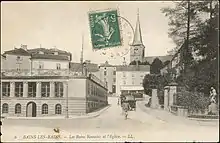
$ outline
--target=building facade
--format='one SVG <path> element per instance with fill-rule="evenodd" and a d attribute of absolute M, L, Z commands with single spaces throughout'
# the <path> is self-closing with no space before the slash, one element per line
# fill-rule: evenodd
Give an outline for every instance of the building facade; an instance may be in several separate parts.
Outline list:
<path fill-rule="evenodd" d="M 111 94 L 115 94 L 116 92 L 116 66 L 112 65 L 111 66 L 108 62 L 104 62 L 106 63 L 100 65 L 99 68 L 99 72 L 95 74 L 101 79 L 99 80 L 101 80 L 105 83 L 106 83 L 108 90 L 109 93 Z"/>
<path fill-rule="evenodd" d="M 51 69 L 51 70 L 55 69 L 60 70 L 65 70 L 69 69 L 69 64 L 72 58 L 72 54 L 68 52 L 64 51 L 54 48 L 49 49 L 41 48 L 29 49 L 28 50 L 27 45 L 21 45 L 21 47 L 20 48 L 16 48 L 12 50 L 6 51 L 2 55 L 6 58 L 2 66 L 7 65 L 5 69 L 6 71 L 9 70 L 24 70 L 28 71 L 33 70 L 47 70 Z"/>
<path fill-rule="evenodd" d="M 6 57 L 5 58 L 4 62 L 1 64 L 4 66 L 4 70 L 30 70 L 31 68 L 31 54 L 27 52 L 27 51 L 22 48 L 17 49 L 16 47 L 15 49 L 8 51 L 4 52 L 4 54 L 2 56 Z"/>
<path fill-rule="evenodd" d="M 116 78 L 116 95 L 119 96 L 121 95 L 122 91 L 127 90 L 129 93 L 131 89 L 132 91 L 133 92 L 138 92 L 143 91 L 143 81 L 144 77 L 146 74 L 150 74 L 150 66 L 148 65 L 137 65 L 139 66 L 134 65 L 130 65 L 128 66 L 119 66 L 117 67 Z"/>
<path fill-rule="evenodd" d="M 9 116 L 30 117 L 55 116 L 69 116 L 74 115 L 85 114 L 91 112 L 96 109 L 106 106 L 108 104 L 107 99 L 107 89 L 102 82 L 97 79 L 94 75 L 87 76 L 79 76 L 75 77 L 71 76 L 53 76 L 22 76 L 21 77 L 15 76 L 3 76 L 1 80 L 1 115 L 5 117 Z"/>
<path fill-rule="evenodd" d="M 105 106 L 108 104 L 107 93 L 107 88 L 105 84 L 92 74 L 80 73 L 76 75 L 74 71 L 70 70 L 71 54 L 67 52 L 56 49 L 48 49 L 40 48 L 28 50 L 26 46 L 22 44 L 22 48 L 7 51 L 1 56 L 3 60 L 1 63 L 1 83 L 0 87 L 1 91 L 1 115 L 5 117 L 10 116 L 30 117 L 53 116 L 67 116 L 72 115 L 85 114 L 94 110 Z"/>
<path fill-rule="evenodd" d="M 3 69 L 3 70 L 7 68 L 7 66 L 8 65 L 4 64 L 6 60 L 6 57 L 2 55 L 1 56 L 1 69 Z"/>

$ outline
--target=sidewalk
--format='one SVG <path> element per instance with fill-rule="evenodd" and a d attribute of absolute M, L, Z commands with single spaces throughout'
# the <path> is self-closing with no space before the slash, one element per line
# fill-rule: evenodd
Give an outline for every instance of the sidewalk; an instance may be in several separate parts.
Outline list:
<path fill-rule="evenodd" d="M 75 115 L 69 115 L 69 118 L 66 118 L 66 116 L 57 116 L 41 117 L 9 117 L 3 118 L 3 120 L 6 119 L 34 119 L 32 120 L 39 119 L 80 119 L 93 118 L 98 117 L 100 115 L 110 107 L 112 105 L 107 105 L 106 107 L 99 109 L 97 109 L 97 110 L 87 114 L 77 115 L 73 116 Z"/>
<path fill-rule="evenodd" d="M 145 104 L 148 102 L 144 101 L 141 101 L 137 103 L 139 107 L 140 107 L 142 111 L 147 113 L 153 116 L 158 119 L 168 123 L 184 124 L 197 125 L 201 125 L 214 126 L 218 126 L 219 123 L 218 120 L 214 120 L 210 121 L 206 120 L 202 120 L 190 119 L 186 117 L 178 116 L 175 115 L 167 111 L 160 109 L 153 109 L 145 106 Z"/>

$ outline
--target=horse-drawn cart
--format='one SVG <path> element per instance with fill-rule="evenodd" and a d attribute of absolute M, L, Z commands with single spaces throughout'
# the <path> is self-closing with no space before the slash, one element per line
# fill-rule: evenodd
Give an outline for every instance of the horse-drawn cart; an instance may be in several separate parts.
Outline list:
<path fill-rule="evenodd" d="M 122 106 L 123 102 L 125 102 L 129 103 L 130 109 L 131 110 L 136 110 L 136 101 L 134 96 L 129 94 L 127 95 L 121 95 L 121 104 Z"/>

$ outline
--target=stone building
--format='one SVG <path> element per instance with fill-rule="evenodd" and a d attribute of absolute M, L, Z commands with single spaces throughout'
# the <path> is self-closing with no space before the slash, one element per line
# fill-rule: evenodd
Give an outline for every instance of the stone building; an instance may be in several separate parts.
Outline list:
<path fill-rule="evenodd" d="M 83 114 L 94 111 L 94 110 L 105 106 L 108 104 L 107 93 L 107 88 L 105 84 L 92 74 L 82 74 L 75 75 L 75 73 L 69 69 L 71 58 L 71 54 L 67 52 L 56 49 L 46 49 L 42 48 L 32 49 L 28 49 L 23 44 L 22 48 L 6 51 L 1 58 L 4 59 L 1 63 L 1 83 L 0 87 L 1 91 L 1 115 L 5 117 L 10 116 L 35 117 L 46 116 L 65 116 Z"/>
<path fill-rule="evenodd" d="M 137 65 L 139 66 L 134 65 L 131 65 L 127 66 L 119 66 L 117 67 L 116 76 L 116 95 L 119 96 L 120 96 L 123 91 L 128 93 L 133 92 L 137 93 L 138 92 L 143 93 L 143 81 L 144 77 L 146 74 L 150 74 L 150 66 L 148 65 Z"/>
<path fill-rule="evenodd" d="M 110 65 L 107 61 L 103 64 L 100 64 L 99 68 L 99 72 L 100 73 L 96 74 L 100 79 L 101 80 L 106 83 L 108 90 L 109 93 L 111 94 L 115 94 L 116 92 L 116 66 L 112 65 Z"/>
<path fill-rule="evenodd" d="M 52 69 L 62 70 L 69 69 L 69 64 L 72 59 L 72 54 L 68 52 L 64 51 L 54 48 L 48 49 L 44 48 L 40 48 L 28 49 L 27 45 L 21 45 L 21 47 L 19 48 L 15 48 L 11 50 L 7 51 L 4 52 L 2 56 L 6 57 L 5 58 L 5 62 L 1 64 L 5 67 L 4 70 L 20 70 L 24 71 L 37 70 L 42 70 L 40 71 Z"/>
<path fill-rule="evenodd" d="M 85 76 L 66 76 L 62 75 L 56 76 L 47 75 L 43 76 L 3 76 L 1 80 L 1 108 L 2 116 L 16 116 L 29 117 L 52 116 L 57 116 L 72 115 L 85 114 L 94 110 L 105 106 L 108 104 L 107 99 L 107 89 L 103 83 L 93 75 Z"/>

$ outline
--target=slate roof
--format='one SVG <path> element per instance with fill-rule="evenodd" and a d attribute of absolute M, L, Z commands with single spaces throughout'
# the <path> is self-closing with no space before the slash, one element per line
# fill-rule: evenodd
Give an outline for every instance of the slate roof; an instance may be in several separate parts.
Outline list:
<path fill-rule="evenodd" d="M 31 56 L 32 59 L 45 59 L 62 60 L 70 60 L 69 57 L 70 55 L 71 57 L 71 53 L 57 49 L 53 49 L 39 48 L 25 50 L 21 48 L 16 49 L 18 48 L 8 51 L 4 52 L 3 56 L 7 54 L 13 55 L 30 56 Z M 54 52 L 58 52 L 58 55 L 54 55 Z M 41 52 L 40 51 L 44 53 L 42 54 L 38 53 Z"/>
<path fill-rule="evenodd" d="M 5 51 L 3 55 L 7 54 L 12 55 L 16 55 L 27 56 L 31 56 L 31 54 L 25 50 L 21 48 L 17 48 L 19 49 L 8 50 L 10 51 Z"/>
<path fill-rule="evenodd" d="M 155 58 L 159 58 L 163 63 L 168 60 L 170 61 L 173 57 L 173 55 L 167 55 L 165 56 L 154 56 L 144 57 L 144 61 L 147 61 L 151 64 Z"/>
<path fill-rule="evenodd" d="M 99 65 L 101 66 L 99 67 L 117 67 L 114 65 L 112 65 L 108 63 L 103 63 Z"/>
<path fill-rule="evenodd" d="M 99 68 L 97 64 L 92 63 L 87 63 L 86 65 L 89 73 L 90 72 L 95 72 L 99 71 Z M 70 70 L 76 72 L 80 72 L 82 67 L 81 63 L 75 63 L 71 62 L 70 65 Z"/>
<path fill-rule="evenodd" d="M 58 55 L 52 55 L 38 54 L 33 54 L 31 58 L 32 59 L 47 59 L 60 60 L 69 60 L 68 56 Z"/>
<path fill-rule="evenodd" d="M 125 66 L 118 66 L 116 67 L 116 71 L 150 71 L 150 66 L 148 65 L 137 65 L 139 66 L 135 65 L 129 65 Z"/>
<path fill-rule="evenodd" d="M 54 52 L 58 52 L 60 56 L 61 55 L 71 55 L 71 53 L 66 51 L 61 50 L 53 48 L 53 49 L 40 48 L 37 48 L 33 49 L 28 49 L 27 51 L 32 54 L 36 54 L 41 51 L 45 53 L 43 54 L 53 54 Z"/>
<path fill-rule="evenodd" d="M 5 59 L 7 57 L 5 55 L 1 55 L 1 57 Z"/>

